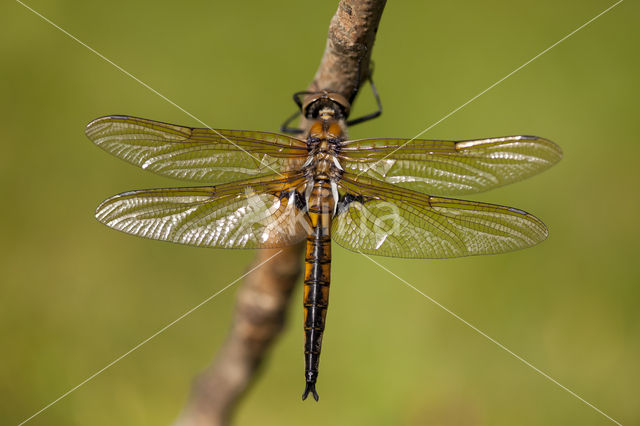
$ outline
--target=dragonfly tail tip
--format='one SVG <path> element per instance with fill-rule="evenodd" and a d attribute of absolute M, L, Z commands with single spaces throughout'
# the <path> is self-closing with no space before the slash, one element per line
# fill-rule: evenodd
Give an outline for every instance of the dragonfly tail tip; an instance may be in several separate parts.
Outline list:
<path fill-rule="evenodd" d="M 319 396 L 315 388 L 315 382 L 307 382 L 306 385 L 305 389 L 302 396 L 302 401 L 306 400 L 307 396 L 311 392 L 315 401 L 319 401 Z"/>

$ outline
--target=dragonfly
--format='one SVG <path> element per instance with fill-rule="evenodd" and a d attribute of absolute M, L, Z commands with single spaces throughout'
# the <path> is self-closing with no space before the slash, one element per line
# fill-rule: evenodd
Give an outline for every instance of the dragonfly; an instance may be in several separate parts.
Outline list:
<path fill-rule="evenodd" d="M 460 141 L 386 138 L 348 140 L 345 128 L 364 119 L 348 120 L 352 103 L 339 93 L 324 90 L 316 92 L 298 92 L 294 97 L 301 113 L 311 124 L 300 136 L 248 130 L 229 130 L 187 127 L 123 115 L 103 116 L 87 124 L 86 134 L 98 147 L 142 169 L 173 178 L 202 182 L 209 186 L 136 190 L 109 197 L 96 208 L 96 219 L 112 228 L 136 236 L 201 247 L 258 249 L 286 247 L 306 241 L 304 282 L 305 384 L 302 400 L 310 394 L 318 401 L 316 386 L 322 342 L 328 308 L 332 242 L 360 254 L 408 258 L 442 258 L 503 253 L 532 246 L 546 239 L 548 230 L 538 218 L 518 208 L 449 198 L 484 191 L 520 180 L 549 168 L 560 160 L 563 151 L 553 142 L 536 136 L 512 136 Z"/>

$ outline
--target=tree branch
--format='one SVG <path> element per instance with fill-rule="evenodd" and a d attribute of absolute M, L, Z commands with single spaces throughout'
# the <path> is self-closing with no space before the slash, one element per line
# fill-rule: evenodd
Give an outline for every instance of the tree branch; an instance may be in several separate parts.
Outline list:
<path fill-rule="evenodd" d="M 375 37 L 386 0 L 344 0 L 339 3 L 337 11 L 331 21 L 325 51 L 319 67 L 309 90 L 314 91 L 325 89 L 331 89 L 349 99 L 354 90 L 365 81 L 369 74 L 369 65 Z"/>
<path fill-rule="evenodd" d="M 266 262 L 246 277 L 238 294 L 233 322 L 228 337 L 218 353 L 215 360 L 195 381 L 187 404 L 175 426 L 223 426 L 229 424 L 235 404 L 247 389 L 271 346 L 283 328 L 292 292 L 301 272 L 304 243 L 296 246 L 270 250 L 259 250 L 251 268 Z M 319 67 L 309 90 L 331 89 L 349 99 L 358 85 L 365 81 L 369 71 L 369 63 L 376 33 L 386 0 L 342 0 L 330 24 L 326 48 Z M 301 126 L 305 127 L 309 124 L 304 119 Z"/>

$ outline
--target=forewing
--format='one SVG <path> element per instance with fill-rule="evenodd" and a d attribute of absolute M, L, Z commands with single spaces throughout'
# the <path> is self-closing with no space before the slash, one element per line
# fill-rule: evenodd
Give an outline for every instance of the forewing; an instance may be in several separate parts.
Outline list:
<path fill-rule="evenodd" d="M 512 136 L 505 137 L 454 142 L 455 141 L 392 139 L 365 139 L 345 142 L 341 148 L 340 161 L 344 169 L 357 175 L 361 175 L 424 193 L 438 195 L 461 195 L 480 192 L 520 180 L 545 170 L 560 160 L 562 156 L 562 150 L 551 141 L 533 136 Z"/>
<path fill-rule="evenodd" d="M 496 205 L 430 196 L 361 177 L 355 177 L 345 174 L 338 184 L 342 194 L 337 215 L 333 218 L 332 239 L 347 249 L 368 254 L 412 258 L 444 258 L 475 255 L 503 253 L 535 245 L 545 239 L 548 233 L 544 224 L 534 216 L 520 210 Z"/>
<path fill-rule="evenodd" d="M 175 178 L 206 182 L 214 184 L 284 172 L 298 168 L 306 159 L 307 150 L 305 142 L 295 138 L 280 134 L 254 131 L 218 130 L 185 127 L 133 117 L 115 115 L 98 118 L 87 125 L 86 134 L 94 143 L 106 151 L 132 164 L 159 174 Z"/>
<path fill-rule="evenodd" d="M 304 239 L 304 214 L 298 210 L 295 197 L 304 192 L 302 177 L 296 175 L 283 178 L 248 180 L 224 185 L 205 187 L 154 189 L 125 192 L 107 199 L 97 208 L 96 215 L 98 220 L 110 227 L 123 232 L 142 237 L 196 246 L 216 248 L 272 248 L 292 245 Z"/>

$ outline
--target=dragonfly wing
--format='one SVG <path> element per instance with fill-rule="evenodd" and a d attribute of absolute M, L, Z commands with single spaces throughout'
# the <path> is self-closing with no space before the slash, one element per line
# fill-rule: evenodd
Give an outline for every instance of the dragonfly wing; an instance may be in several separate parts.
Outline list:
<path fill-rule="evenodd" d="M 205 187 L 154 189 L 125 192 L 107 199 L 97 208 L 96 215 L 97 219 L 108 226 L 117 230 L 142 237 L 196 246 L 216 248 L 275 248 L 294 244 L 305 239 L 304 221 L 305 215 L 299 211 L 297 198 L 304 194 L 304 180 L 302 176 L 295 175 L 282 178 L 247 180 L 224 185 Z"/>
<path fill-rule="evenodd" d="M 347 249 L 368 254 L 412 258 L 443 258 L 507 252 L 535 245 L 545 239 L 548 234 L 546 227 L 539 219 L 521 210 L 496 205 L 430 196 L 417 192 L 399 188 L 363 177 L 355 177 L 346 173 L 339 182 L 341 197 L 338 210 L 332 224 L 332 239 Z"/>
<path fill-rule="evenodd" d="M 144 169 L 169 177 L 206 182 L 214 184 L 262 176 L 296 169 L 306 160 L 307 150 L 305 142 L 295 138 L 274 133 L 185 127 L 133 117 L 115 115 L 98 118 L 87 125 L 86 134 L 96 145 L 108 152 L 126 161 Z"/>
<path fill-rule="evenodd" d="M 455 141 L 392 139 L 365 139 L 345 142 L 341 149 L 340 162 L 344 169 L 357 175 L 361 175 L 428 194 L 447 195 L 461 195 L 480 192 L 520 180 L 545 170 L 559 161 L 562 155 L 561 149 L 551 141 L 533 136 L 512 136 L 506 137 L 453 142 Z"/>

